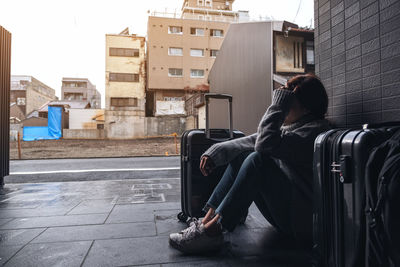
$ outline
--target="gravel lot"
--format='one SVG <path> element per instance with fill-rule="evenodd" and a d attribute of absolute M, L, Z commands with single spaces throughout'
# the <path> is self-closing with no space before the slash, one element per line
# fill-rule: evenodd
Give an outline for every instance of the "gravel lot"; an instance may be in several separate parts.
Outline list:
<path fill-rule="evenodd" d="M 166 155 L 176 155 L 176 145 L 173 137 L 166 137 L 164 138 L 134 139 L 132 140 L 66 140 L 62 139 L 58 140 L 47 140 L 26 142 L 22 141 L 21 144 L 22 159 L 39 159 L 62 158 L 85 158 L 108 157 L 122 157 L 143 156 Z M 10 159 L 18 159 L 18 155 L 17 142 L 10 142 Z M 178 154 L 180 150 L 180 138 L 177 138 Z"/>

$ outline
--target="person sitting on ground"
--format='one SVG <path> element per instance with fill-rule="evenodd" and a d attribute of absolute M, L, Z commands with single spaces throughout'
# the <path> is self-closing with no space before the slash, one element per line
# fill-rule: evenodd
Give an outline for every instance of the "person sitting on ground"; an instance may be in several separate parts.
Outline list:
<path fill-rule="evenodd" d="M 172 233 L 169 237 L 169 242 L 171 246 L 185 253 L 201 253 L 219 250 L 223 245 L 223 230 L 233 231 L 254 200 L 257 207 L 270 224 L 286 236 L 301 240 L 310 241 L 312 237 L 313 161 L 313 149 L 315 138 L 321 133 L 331 128 L 329 122 L 325 119 L 328 103 L 327 93 L 319 78 L 311 74 L 297 75 L 287 82 L 286 86 L 274 90 L 272 102 L 259 124 L 257 133 L 249 136 L 215 144 L 204 153 L 201 158 L 200 169 L 205 176 L 209 175 L 216 167 L 228 164 L 227 168 L 204 208 L 206 215 L 202 220 L 195 221 L 186 229 L 178 233 Z"/>

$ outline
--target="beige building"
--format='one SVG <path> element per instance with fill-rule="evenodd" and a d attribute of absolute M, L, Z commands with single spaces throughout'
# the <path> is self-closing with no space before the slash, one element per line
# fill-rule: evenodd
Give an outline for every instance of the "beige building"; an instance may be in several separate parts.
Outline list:
<path fill-rule="evenodd" d="M 106 96 L 105 127 L 108 138 L 130 138 L 144 135 L 145 97 L 145 80 L 146 76 L 145 71 L 145 37 L 141 37 L 129 33 L 128 28 L 119 34 L 106 34 L 106 81 L 105 92 Z"/>
<path fill-rule="evenodd" d="M 31 76 L 15 75 L 11 75 L 11 82 L 10 103 L 15 103 L 22 111 L 26 115 L 39 108 L 44 104 L 49 101 L 56 100 L 55 90 Z"/>
<path fill-rule="evenodd" d="M 97 109 L 101 108 L 101 95 L 94 85 L 86 78 L 62 78 L 61 98 L 62 100 L 73 101 L 86 101 L 90 103 L 92 109 Z"/>
<path fill-rule="evenodd" d="M 248 16 L 248 12 L 232 12 L 232 4 L 235 0 L 183 0 L 182 13 L 178 19 L 176 13 L 169 18 L 167 14 L 155 13 L 148 18 L 147 61 L 147 95 L 146 116 L 185 115 L 184 100 L 185 95 L 195 92 L 208 91 L 208 75 L 231 23 Z"/>

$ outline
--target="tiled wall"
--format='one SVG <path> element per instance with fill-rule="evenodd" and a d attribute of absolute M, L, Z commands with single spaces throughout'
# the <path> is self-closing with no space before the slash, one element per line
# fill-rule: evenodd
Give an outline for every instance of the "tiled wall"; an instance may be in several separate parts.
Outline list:
<path fill-rule="evenodd" d="M 328 117 L 338 126 L 355 126 L 365 123 L 374 123 L 378 122 L 400 120 L 400 0 L 314 0 L 316 71 L 326 86 L 330 100 L 328 112 Z"/>

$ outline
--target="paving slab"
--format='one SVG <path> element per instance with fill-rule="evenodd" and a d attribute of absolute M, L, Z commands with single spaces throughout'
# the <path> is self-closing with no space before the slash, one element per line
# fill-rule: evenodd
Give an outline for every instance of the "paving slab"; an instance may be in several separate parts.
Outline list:
<path fill-rule="evenodd" d="M 85 200 L 71 210 L 68 214 L 68 215 L 81 214 L 104 213 L 108 213 L 111 211 L 115 204 L 113 202 L 113 198 L 108 198 L 106 199 L 97 199 Z"/>
<path fill-rule="evenodd" d="M 67 242 L 59 243 L 37 244 L 30 244 L 26 246 L 13 257 L 9 260 L 5 266 L 33 266 L 37 267 L 46 266 L 61 266 L 72 267 L 81 265 L 92 243 L 91 241 L 85 241 L 83 242 Z"/>
<path fill-rule="evenodd" d="M 95 241 L 85 261 L 84 266 L 121 266 L 154 264 L 176 262 L 183 262 L 196 261 L 207 259 L 220 258 L 225 256 L 220 254 L 211 256 L 186 256 L 169 246 L 167 237 L 163 236 L 158 236 L 156 237 L 133 238 L 125 239 L 103 240 Z"/>
<path fill-rule="evenodd" d="M 31 241 L 45 230 L 44 228 L 40 228 L 38 229 L 29 229 L 7 230 L 0 230 L 0 246 L 9 246 L 20 245 L 24 245 Z"/>
<path fill-rule="evenodd" d="M 43 232 L 40 236 L 34 239 L 31 243 L 59 242 L 78 241 L 98 240 L 105 239 L 112 239 L 132 237 L 156 236 L 156 230 L 154 222 L 147 222 L 145 223 L 133 223 L 111 224 L 91 225 L 83 226 L 61 227 L 49 228 Z"/>
<path fill-rule="evenodd" d="M 8 218 L 10 219 L 0 219 L 0 226 L 3 225 L 8 222 L 12 220 L 13 219 Z"/>
<path fill-rule="evenodd" d="M 0 209 L 0 218 L 12 218 L 31 217 L 52 216 L 57 216 L 66 214 L 70 209 L 71 211 L 71 207 L 52 207 L 50 208 L 46 208 L 24 209 Z"/>
<path fill-rule="evenodd" d="M 167 235 L 167 237 L 170 233 L 179 232 L 187 227 L 187 224 L 185 223 L 180 222 L 177 218 L 177 214 L 182 210 L 165 210 L 155 211 L 155 220 L 157 231 L 157 235 Z"/>
<path fill-rule="evenodd" d="M 6 262 L 7 261 L 22 248 L 22 245 L 16 246 L 4 246 L 0 245 L 0 266 L 3 266 Z"/>
<path fill-rule="evenodd" d="M 0 229 L 11 229 L 30 228 L 51 227 L 64 226 L 81 225 L 100 224 L 104 222 L 109 214 L 86 214 L 84 215 L 77 215 L 59 216 L 37 217 L 21 218 L 15 219 L 1 226 L 0 225 Z"/>
<path fill-rule="evenodd" d="M 127 205 L 116 205 L 112 211 L 106 222 L 107 223 L 117 223 L 138 222 L 154 222 L 154 213 L 153 209 L 145 205 L 140 205 L 131 204 Z"/>

